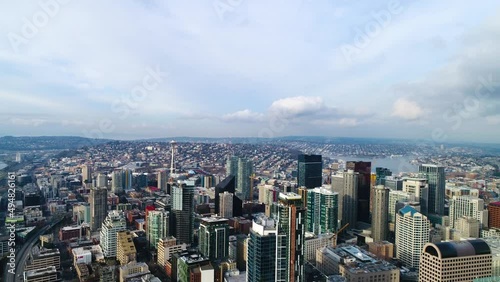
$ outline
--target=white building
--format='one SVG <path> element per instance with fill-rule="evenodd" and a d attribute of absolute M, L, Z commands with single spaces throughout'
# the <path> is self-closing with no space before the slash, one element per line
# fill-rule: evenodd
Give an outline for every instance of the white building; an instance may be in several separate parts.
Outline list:
<path fill-rule="evenodd" d="M 220 216 L 224 218 L 228 218 L 228 219 L 233 217 L 233 193 L 230 193 L 226 191 L 223 193 L 219 193 L 219 210 Z"/>
<path fill-rule="evenodd" d="M 105 257 L 107 258 L 112 257 L 116 257 L 117 253 L 117 232 L 126 230 L 126 222 L 124 217 L 122 213 L 118 211 L 114 210 L 110 212 L 109 211 L 108 215 L 102 225 L 102 228 L 100 234 L 100 244 L 102 248 Z"/>
<path fill-rule="evenodd" d="M 388 217 L 389 224 L 389 228 L 391 231 L 395 231 L 396 215 L 397 214 L 396 205 L 398 203 L 413 201 L 415 201 L 415 195 L 409 192 L 395 190 L 391 190 L 389 193 Z"/>
<path fill-rule="evenodd" d="M 428 180 L 424 178 L 404 178 L 403 181 L 402 191 L 411 193 L 416 196 L 414 200 L 419 202 L 421 207 L 421 212 L 424 214 L 428 214 L 429 190 Z"/>
<path fill-rule="evenodd" d="M 420 258 L 424 245 L 430 241 L 430 229 L 431 225 L 427 217 L 420 213 L 412 207 L 407 205 L 399 211 L 396 217 L 396 235 L 395 239 L 396 257 L 402 261 L 406 267 L 410 267 L 419 268 Z"/>
<path fill-rule="evenodd" d="M 457 197 L 455 196 L 449 201 L 450 205 L 449 211 L 450 217 L 450 225 L 452 228 L 456 228 L 457 221 L 459 217 L 465 216 L 474 218 L 478 220 L 481 224 L 481 228 L 488 227 L 488 210 L 485 210 L 484 205 L 484 200 L 473 196 L 461 196 Z"/>

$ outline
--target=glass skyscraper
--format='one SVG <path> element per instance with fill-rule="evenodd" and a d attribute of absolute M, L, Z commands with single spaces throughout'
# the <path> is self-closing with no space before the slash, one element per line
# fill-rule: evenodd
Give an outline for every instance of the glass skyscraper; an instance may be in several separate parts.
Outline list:
<path fill-rule="evenodd" d="M 298 187 L 305 187 L 310 189 L 322 186 L 323 181 L 322 180 L 322 155 L 305 155 L 303 154 L 298 156 Z"/>
<path fill-rule="evenodd" d="M 444 216 L 445 192 L 445 174 L 444 167 L 440 166 L 427 164 L 422 164 L 424 165 L 419 166 L 419 173 L 423 174 L 427 178 L 429 187 L 428 212 L 430 214 L 434 214 Z"/>

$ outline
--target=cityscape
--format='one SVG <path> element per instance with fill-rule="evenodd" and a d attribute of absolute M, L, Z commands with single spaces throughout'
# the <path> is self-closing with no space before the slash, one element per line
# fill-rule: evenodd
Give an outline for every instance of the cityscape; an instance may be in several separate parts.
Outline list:
<path fill-rule="evenodd" d="M 500 1 L 486 0 L 474 5 L 466 1 L 246 0 L 143 0 L 97 1 L 44 0 L 36 1 L 3 1 L 0 36 L 0 282 L 500 282 L 500 59 Z"/>

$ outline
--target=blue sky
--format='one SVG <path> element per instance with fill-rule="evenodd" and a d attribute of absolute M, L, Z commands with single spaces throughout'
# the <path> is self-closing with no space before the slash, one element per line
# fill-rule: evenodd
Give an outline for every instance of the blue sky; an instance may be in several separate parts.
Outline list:
<path fill-rule="evenodd" d="M 479 5 L 464 1 L 439 1 L 283 0 L 269 1 L 255 0 L 163 1 L 149 0 L 99 1 L 44 0 L 38 1 L 4 1 L 0 23 L 0 95 L 1 102 L 0 135 L 70 135 L 124 139 L 183 136 L 230 137 L 258 136 L 317 135 L 361 137 L 391 137 L 433 140 L 437 142 L 458 141 L 498 142 L 500 138 L 500 1 L 483 1 Z"/>

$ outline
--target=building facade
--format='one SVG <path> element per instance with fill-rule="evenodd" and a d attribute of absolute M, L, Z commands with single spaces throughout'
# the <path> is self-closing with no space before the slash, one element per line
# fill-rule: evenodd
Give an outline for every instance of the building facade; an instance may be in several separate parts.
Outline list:
<path fill-rule="evenodd" d="M 430 241 L 430 222 L 425 215 L 422 214 L 412 207 L 408 205 L 401 209 L 400 209 L 396 217 L 396 237 L 395 241 L 396 251 L 396 257 L 407 267 L 419 268 L 420 258 L 424 245 Z"/>
<path fill-rule="evenodd" d="M 337 230 L 338 212 L 338 194 L 324 188 L 315 188 L 313 189 L 307 189 L 307 231 L 314 233 L 317 235 L 327 233 L 333 233 Z"/>
<path fill-rule="evenodd" d="M 126 230 L 126 222 L 123 214 L 115 210 L 109 213 L 102 225 L 100 236 L 100 245 L 106 258 L 111 258 L 117 256 L 117 247 L 118 239 L 117 234 L 118 232 Z"/>

